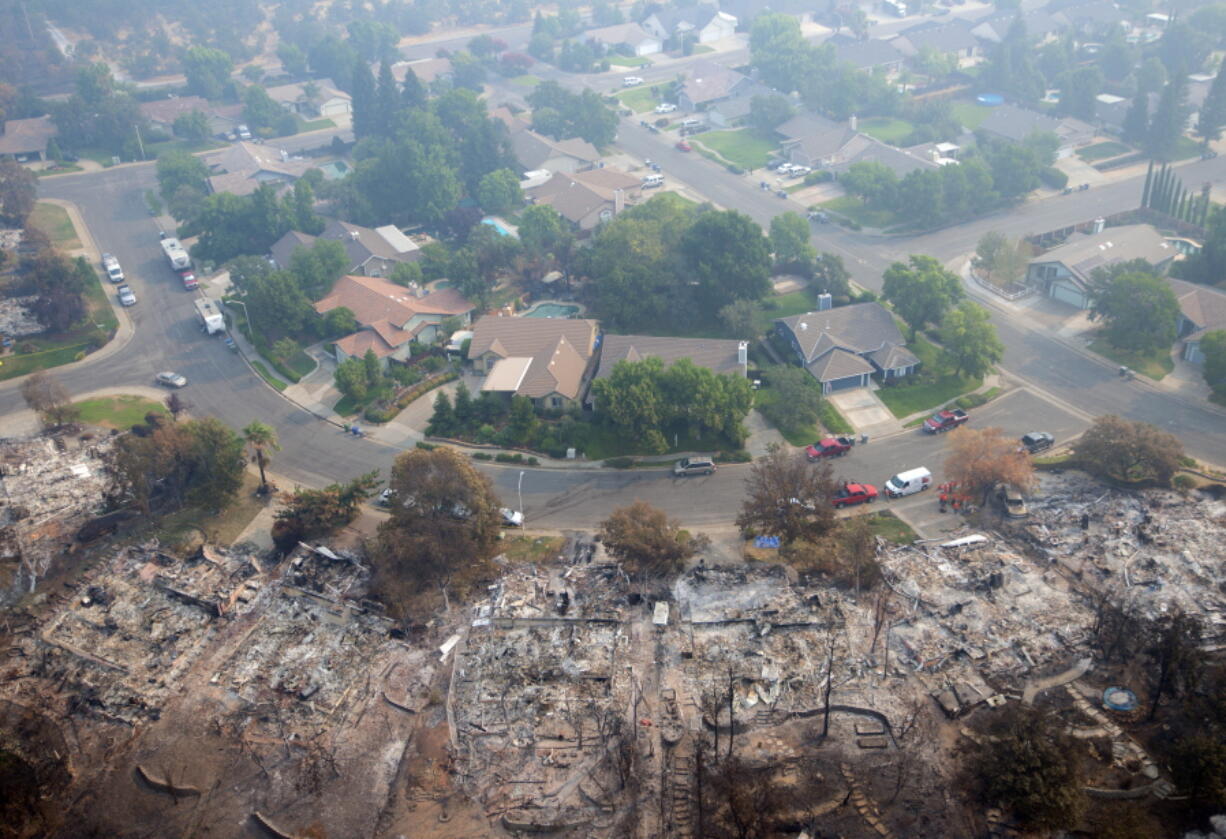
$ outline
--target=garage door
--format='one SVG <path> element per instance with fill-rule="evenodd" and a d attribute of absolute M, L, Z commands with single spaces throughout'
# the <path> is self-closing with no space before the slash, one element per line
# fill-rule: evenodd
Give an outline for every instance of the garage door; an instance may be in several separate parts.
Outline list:
<path fill-rule="evenodd" d="M 1085 308 L 1087 303 L 1084 293 L 1066 283 L 1058 281 L 1052 284 L 1050 296 L 1054 299 L 1073 306 L 1080 309 Z"/>
<path fill-rule="evenodd" d="M 862 386 L 862 377 L 858 375 L 835 380 L 829 383 L 829 391 L 834 392 L 852 389 Z"/>

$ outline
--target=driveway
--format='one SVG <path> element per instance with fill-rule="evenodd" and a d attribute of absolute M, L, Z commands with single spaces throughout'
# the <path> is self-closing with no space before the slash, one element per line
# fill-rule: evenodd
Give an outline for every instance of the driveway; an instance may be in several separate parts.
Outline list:
<path fill-rule="evenodd" d="M 876 436 L 898 430 L 902 427 L 899 422 L 870 388 L 860 388 L 832 394 L 826 397 L 838 410 L 857 432 Z"/>

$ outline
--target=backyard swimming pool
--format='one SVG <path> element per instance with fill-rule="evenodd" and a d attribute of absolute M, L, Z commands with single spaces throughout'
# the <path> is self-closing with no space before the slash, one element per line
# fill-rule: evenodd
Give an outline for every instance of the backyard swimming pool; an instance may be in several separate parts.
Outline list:
<path fill-rule="evenodd" d="M 515 236 L 514 232 L 507 227 L 501 220 L 493 217 L 487 217 L 482 219 L 482 223 L 492 226 L 500 235 L 510 237 Z"/>
<path fill-rule="evenodd" d="M 546 302 L 537 304 L 522 316 L 526 317 L 549 318 L 569 318 L 575 316 L 580 310 L 579 305 Z"/>

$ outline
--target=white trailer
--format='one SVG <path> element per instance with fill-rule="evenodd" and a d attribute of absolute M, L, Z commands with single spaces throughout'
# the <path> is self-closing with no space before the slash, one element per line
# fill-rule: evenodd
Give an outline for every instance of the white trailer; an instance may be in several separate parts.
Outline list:
<path fill-rule="evenodd" d="M 208 298 L 201 297 L 195 300 L 195 307 L 198 318 L 201 322 L 203 331 L 210 335 L 226 331 L 225 319 L 216 302 Z"/>
<path fill-rule="evenodd" d="M 172 268 L 176 271 L 186 269 L 191 267 L 191 261 L 188 253 L 176 238 L 167 238 L 160 241 L 162 248 Z"/>

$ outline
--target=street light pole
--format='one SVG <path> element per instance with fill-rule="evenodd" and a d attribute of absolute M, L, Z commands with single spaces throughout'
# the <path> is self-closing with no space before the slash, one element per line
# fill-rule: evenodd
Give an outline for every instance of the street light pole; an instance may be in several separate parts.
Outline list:
<path fill-rule="evenodd" d="M 227 302 L 243 307 L 244 315 L 251 334 L 251 341 L 253 346 L 255 345 L 254 324 L 250 317 L 248 308 L 246 307 L 245 302 L 234 299 Z"/>
<path fill-rule="evenodd" d="M 526 520 L 523 513 L 522 490 L 522 485 L 525 472 L 524 470 L 520 470 L 519 474 L 517 490 L 519 510 L 521 517 L 521 531 L 526 528 Z"/>

